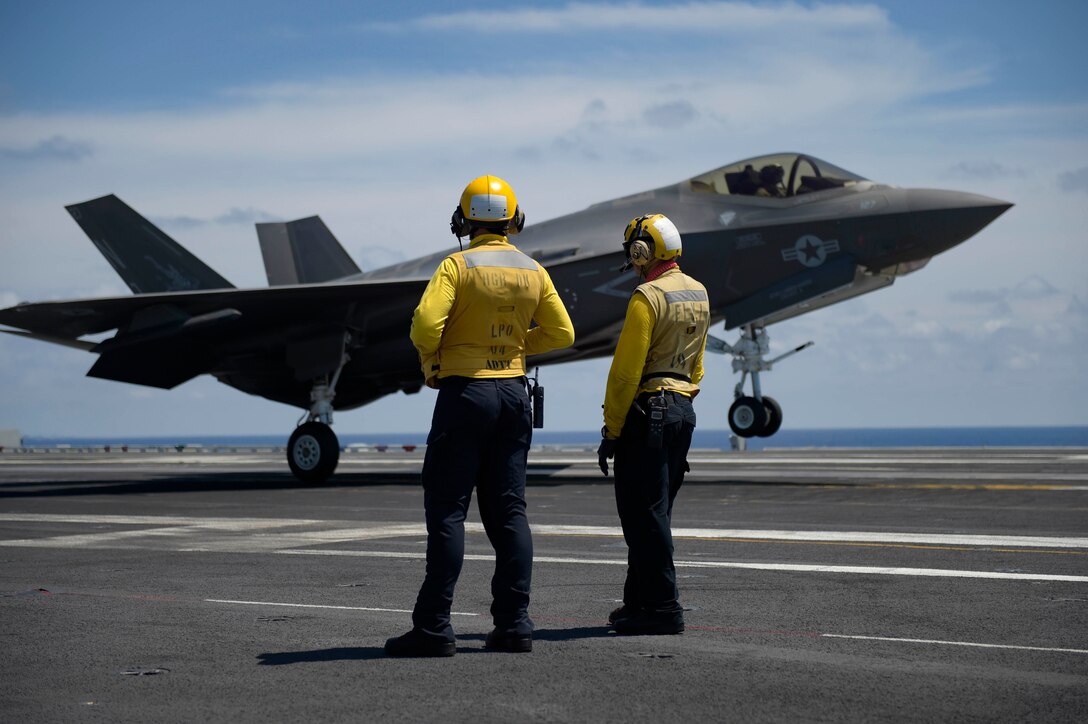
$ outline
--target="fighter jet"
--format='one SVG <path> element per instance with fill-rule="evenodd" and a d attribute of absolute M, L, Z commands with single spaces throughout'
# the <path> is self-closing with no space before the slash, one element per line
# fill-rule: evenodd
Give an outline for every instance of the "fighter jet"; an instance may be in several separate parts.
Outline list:
<path fill-rule="evenodd" d="M 169 389 L 204 373 L 236 389 L 305 410 L 287 445 L 288 466 L 304 481 L 324 481 L 336 467 L 341 448 L 331 426 L 334 411 L 354 409 L 390 393 L 419 391 L 423 382 L 416 353 L 408 337 L 411 313 L 444 252 L 368 272 L 360 271 L 319 217 L 256 226 L 270 287 L 239 290 L 112 194 L 66 208 L 132 290 L 132 296 L 21 304 L 0 311 L 4 332 L 87 350 L 99 355 L 88 376 Z M 806 154 L 778 153 L 737 162 L 664 187 L 601 203 L 571 214 L 526 227 L 514 243 L 548 269 L 577 330 L 574 347 L 529 359 L 529 366 L 611 355 L 637 278 L 634 269 L 622 274 L 622 231 L 631 217 L 662 212 L 675 223 L 684 238 L 683 264 L 707 286 L 714 321 L 740 333 L 734 344 L 712 337 L 707 349 L 733 356 L 733 370 L 741 374 L 728 415 L 730 427 L 740 437 L 773 435 L 784 420 L 780 404 L 762 392 L 760 374 L 808 344 L 769 360 L 768 325 L 891 285 L 897 277 L 922 269 L 932 257 L 972 237 L 1012 205 L 993 198 L 956 191 L 900 188 L 875 182 Z M 83 338 L 116 330 L 101 342 Z"/>

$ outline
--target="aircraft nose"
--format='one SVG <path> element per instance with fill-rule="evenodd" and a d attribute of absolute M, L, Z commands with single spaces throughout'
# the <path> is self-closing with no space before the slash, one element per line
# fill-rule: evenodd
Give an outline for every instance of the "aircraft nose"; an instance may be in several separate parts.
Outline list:
<path fill-rule="evenodd" d="M 907 202 L 913 218 L 917 235 L 925 244 L 932 245 L 932 252 L 937 253 L 963 242 L 984 228 L 1014 204 L 983 195 L 964 192 L 926 189 L 910 189 Z"/>

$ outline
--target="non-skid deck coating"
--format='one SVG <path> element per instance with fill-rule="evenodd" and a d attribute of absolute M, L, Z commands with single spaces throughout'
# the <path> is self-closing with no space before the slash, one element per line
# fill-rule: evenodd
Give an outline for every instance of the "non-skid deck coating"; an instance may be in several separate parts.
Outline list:
<path fill-rule="evenodd" d="M 621 594 L 626 552 L 615 514 L 611 479 L 601 477 L 592 449 L 534 449 L 528 495 L 535 550 L 532 614 L 537 628 L 533 654 L 487 654 L 492 556 L 474 510 L 466 527 L 466 560 L 454 605 L 459 655 L 445 660 L 388 660 L 382 654 L 384 639 L 407 630 L 424 563 L 425 541 L 418 476 L 422 450 L 347 453 L 334 480 L 312 488 L 293 481 L 279 455 L 270 452 L 0 453 L 0 713 L 13 720 L 313 721 L 616 721 L 893 720 L 1082 721 L 1088 718 L 1088 449 L 783 450 L 747 453 L 696 451 L 674 514 L 677 572 L 688 628 L 681 637 L 623 637 L 607 634 L 603 621 Z"/>

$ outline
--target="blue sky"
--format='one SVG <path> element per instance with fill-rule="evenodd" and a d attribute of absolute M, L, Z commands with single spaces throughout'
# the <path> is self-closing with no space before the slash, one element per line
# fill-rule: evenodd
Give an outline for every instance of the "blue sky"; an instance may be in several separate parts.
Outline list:
<path fill-rule="evenodd" d="M 299 3 L 239 1 L 229 3 L 198 1 L 185 3 L 95 2 L 8 3 L 0 12 L 4 27 L 0 63 L 4 70 L 4 110 L 86 108 L 178 108 L 219 101 L 228 88 L 380 72 L 392 62 L 405 71 L 454 76 L 475 64 L 516 75 L 549 65 L 588 63 L 600 66 L 635 55 L 646 57 L 648 29 L 607 33 L 607 22 L 589 23 L 590 9 L 611 7 L 620 15 L 630 6 L 663 8 L 680 15 L 698 6 L 742 6 L 746 3 L 661 3 L 475 2 L 452 6 L 437 2 L 368 3 L 348 2 Z M 898 31 L 949 59 L 1000 73 L 1000 82 L 981 84 L 959 95 L 962 102 L 1017 100 L 1084 100 L 1084 84 L 1073 82 L 1086 63 L 1082 30 L 1088 18 L 1088 5 L 1077 0 L 1051 0 L 1033 4 L 992 0 L 960 0 L 948 3 L 903 1 L 826 3 L 822 6 L 862 15 L 882 13 Z M 556 33 L 496 32 L 505 19 L 488 28 L 485 19 L 520 14 L 523 27 L 545 22 L 540 15 L 581 9 L 584 26 L 567 29 L 557 45 Z M 814 3 L 753 3 L 754 8 L 818 8 Z M 673 57 L 702 50 L 672 41 L 666 51 Z M 486 43 L 473 43 L 468 37 L 473 24 L 486 30 Z M 729 37 L 727 17 L 720 26 L 697 35 Z M 771 41 L 773 27 L 762 38 L 766 52 L 780 52 Z M 451 19 L 471 14 L 462 25 Z"/>
<path fill-rule="evenodd" d="M 764 382 L 794 427 L 1088 423 L 1088 394 L 1079 362 L 1088 352 L 1088 211 L 1088 52 L 1081 36 L 1088 23 L 1088 4 L 1080 2 L 761 2 L 309 3 L 5 3 L 0 12 L 0 307 L 22 301 L 125 293 L 124 287 L 63 210 L 63 205 L 115 192 L 239 286 L 265 285 L 252 222 L 320 214 L 364 269 L 450 247 L 445 218 L 465 181 L 483 172 L 498 173 L 515 185 L 532 224 L 602 200 L 671 183 L 742 158 L 782 150 L 804 150 L 874 180 L 900 185 L 967 190 L 1013 201 L 1017 205 L 982 234 L 884 291 L 771 328 L 773 348 L 785 349 L 812 338 L 817 346 L 777 368 Z M 289 431 L 296 412 L 199 379 L 167 393 L 83 378 L 92 356 L 5 336 L 0 341 L 0 424 L 36 435 Z M 546 369 L 552 429 L 596 429 L 607 360 Z M 345 432 L 425 429 L 433 400 L 426 394 L 393 397 L 336 418 Z M 714 359 L 700 403 L 701 426 L 722 427 L 734 382 L 725 359 Z"/>

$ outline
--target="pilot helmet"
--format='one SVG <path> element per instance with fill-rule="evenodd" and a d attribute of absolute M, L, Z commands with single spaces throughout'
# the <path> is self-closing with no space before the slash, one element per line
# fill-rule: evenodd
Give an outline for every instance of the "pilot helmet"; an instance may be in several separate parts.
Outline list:
<path fill-rule="evenodd" d="M 525 222 L 525 217 L 518 204 L 513 189 L 502 179 L 496 176 L 486 175 L 475 179 L 466 186 L 460 197 L 460 201 L 451 218 L 451 231 L 458 237 L 468 236 L 473 228 L 483 228 L 506 234 L 515 234 L 521 231 Z"/>
<path fill-rule="evenodd" d="M 778 164 L 769 164 L 762 167 L 759 172 L 761 180 L 767 184 L 777 184 L 782 182 L 784 177 L 784 170 L 782 166 Z"/>
<path fill-rule="evenodd" d="M 629 222 L 624 232 L 624 242 L 623 247 L 629 263 L 640 267 L 646 265 L 654 258 L 665 261 L 674 259 L 682 254 L 682 243 L 680 234 L 673 222 L 662 214 L 652 214 L 638 217 Z"/>

